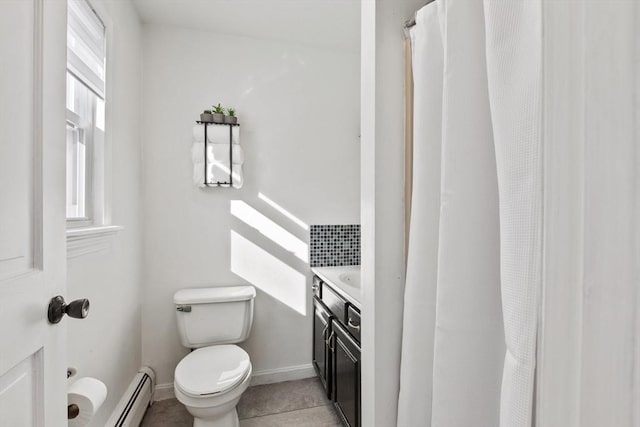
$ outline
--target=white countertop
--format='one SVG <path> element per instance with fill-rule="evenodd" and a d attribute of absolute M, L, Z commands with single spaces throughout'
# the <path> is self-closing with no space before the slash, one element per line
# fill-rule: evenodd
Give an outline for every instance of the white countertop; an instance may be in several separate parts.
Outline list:
<path fill-rule="evenodd" d="M 361 306 L 362 295 L 360 283 L 360 266 L 342 266 L 340 267 L 312 267 L 311 271 L 318 276 L 324 281 L 328 283 L 345 298 L 351 302 L 360 310 Z"/>

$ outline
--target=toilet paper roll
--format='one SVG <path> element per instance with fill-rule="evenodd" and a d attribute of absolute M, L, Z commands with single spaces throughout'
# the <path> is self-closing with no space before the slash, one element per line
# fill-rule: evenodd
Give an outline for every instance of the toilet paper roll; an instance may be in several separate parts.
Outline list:
<path fill-rule="evenodd" d="M 68 427 L 82 427 L 86 426 L 106 399 L 107 393 L 107 388 L 104 383 L 97 379 L 89 377 L 84 377 L 78 379 L 68 387 L 68 405 L 77 405 L 79 409 L 79 416 L 68 420 Z"/>

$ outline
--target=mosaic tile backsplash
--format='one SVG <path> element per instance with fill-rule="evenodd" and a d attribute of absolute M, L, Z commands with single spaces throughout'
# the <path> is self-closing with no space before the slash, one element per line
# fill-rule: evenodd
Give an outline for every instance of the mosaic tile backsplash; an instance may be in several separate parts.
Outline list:
<path fill-rule="evenodd" d="M 310 225 L 310 267 L 344 266 L 360 265 L 360 257 L 361 237 L 359 224 L 351 224 L 347 225 Z"/>

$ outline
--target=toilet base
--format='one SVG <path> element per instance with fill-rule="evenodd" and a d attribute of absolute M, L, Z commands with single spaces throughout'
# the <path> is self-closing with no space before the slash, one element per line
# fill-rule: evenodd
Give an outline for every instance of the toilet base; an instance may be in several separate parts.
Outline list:
<path fill-rule="evenodd" d="M 239 427 L 239 422 L 236 407 L 242 395 L 249 385 L 251 380 L 252 368 L 249 363 L 249 369 L 241 383 L 226 392 L 210 395 L 195 396 L 184 393 L 176 381 L 174 384 L 174 392 L 177 400 L 184 405 L 187 410 L 194 418 L 193 427 Z"/>
<path fill-rule="evenodd" d="M 239 421 L 236 409 L 234 408 L 233 410 L 226 413 L 219 417 L 207 418 L 198 418 L 194 417 L 193 427 L 239 427 Z"/>

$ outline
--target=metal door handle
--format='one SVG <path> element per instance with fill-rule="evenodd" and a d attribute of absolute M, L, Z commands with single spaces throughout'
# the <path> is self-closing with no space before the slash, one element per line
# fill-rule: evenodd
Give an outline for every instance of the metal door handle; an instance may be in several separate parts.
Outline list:
<path fill-rule="evenodd" d="M 322 336 L 325 337 L 326 337 L 326 334 L 329 328 L 329 323 L 327 323 L 324 328 L 322 332 Z"/>
<path fill-rule="evenodd" d="M 360 331 L 360 326 L 359 324 L 355 324 L 353 323 L 351 318 L 349 318 L 347 323 L 349 327 L 356 330 L 356 331 Z"/>
<path fill-rule="evenodd" d="M 48 319 L 50 323 L 55 324 L 59 323 L 65 314 L 66 314 L 74 318 L 83 319 L 87 317 L 89 312 L 90 304 L 89 299 L 81 299 L 75 300 L 68 304 L 67 305 L 63 297 L 59 295 L 51 299 L 48 308 Z"/>
<path fill-rule="evenodd" d="M 329 350 L 333 353 L 335 349 L 334 348 L 332 344 L 333 344 L 333 340 L 334 332 L 332 331 L 329 337 L 325 340 L 325 344 L 328 346 Z"/>

